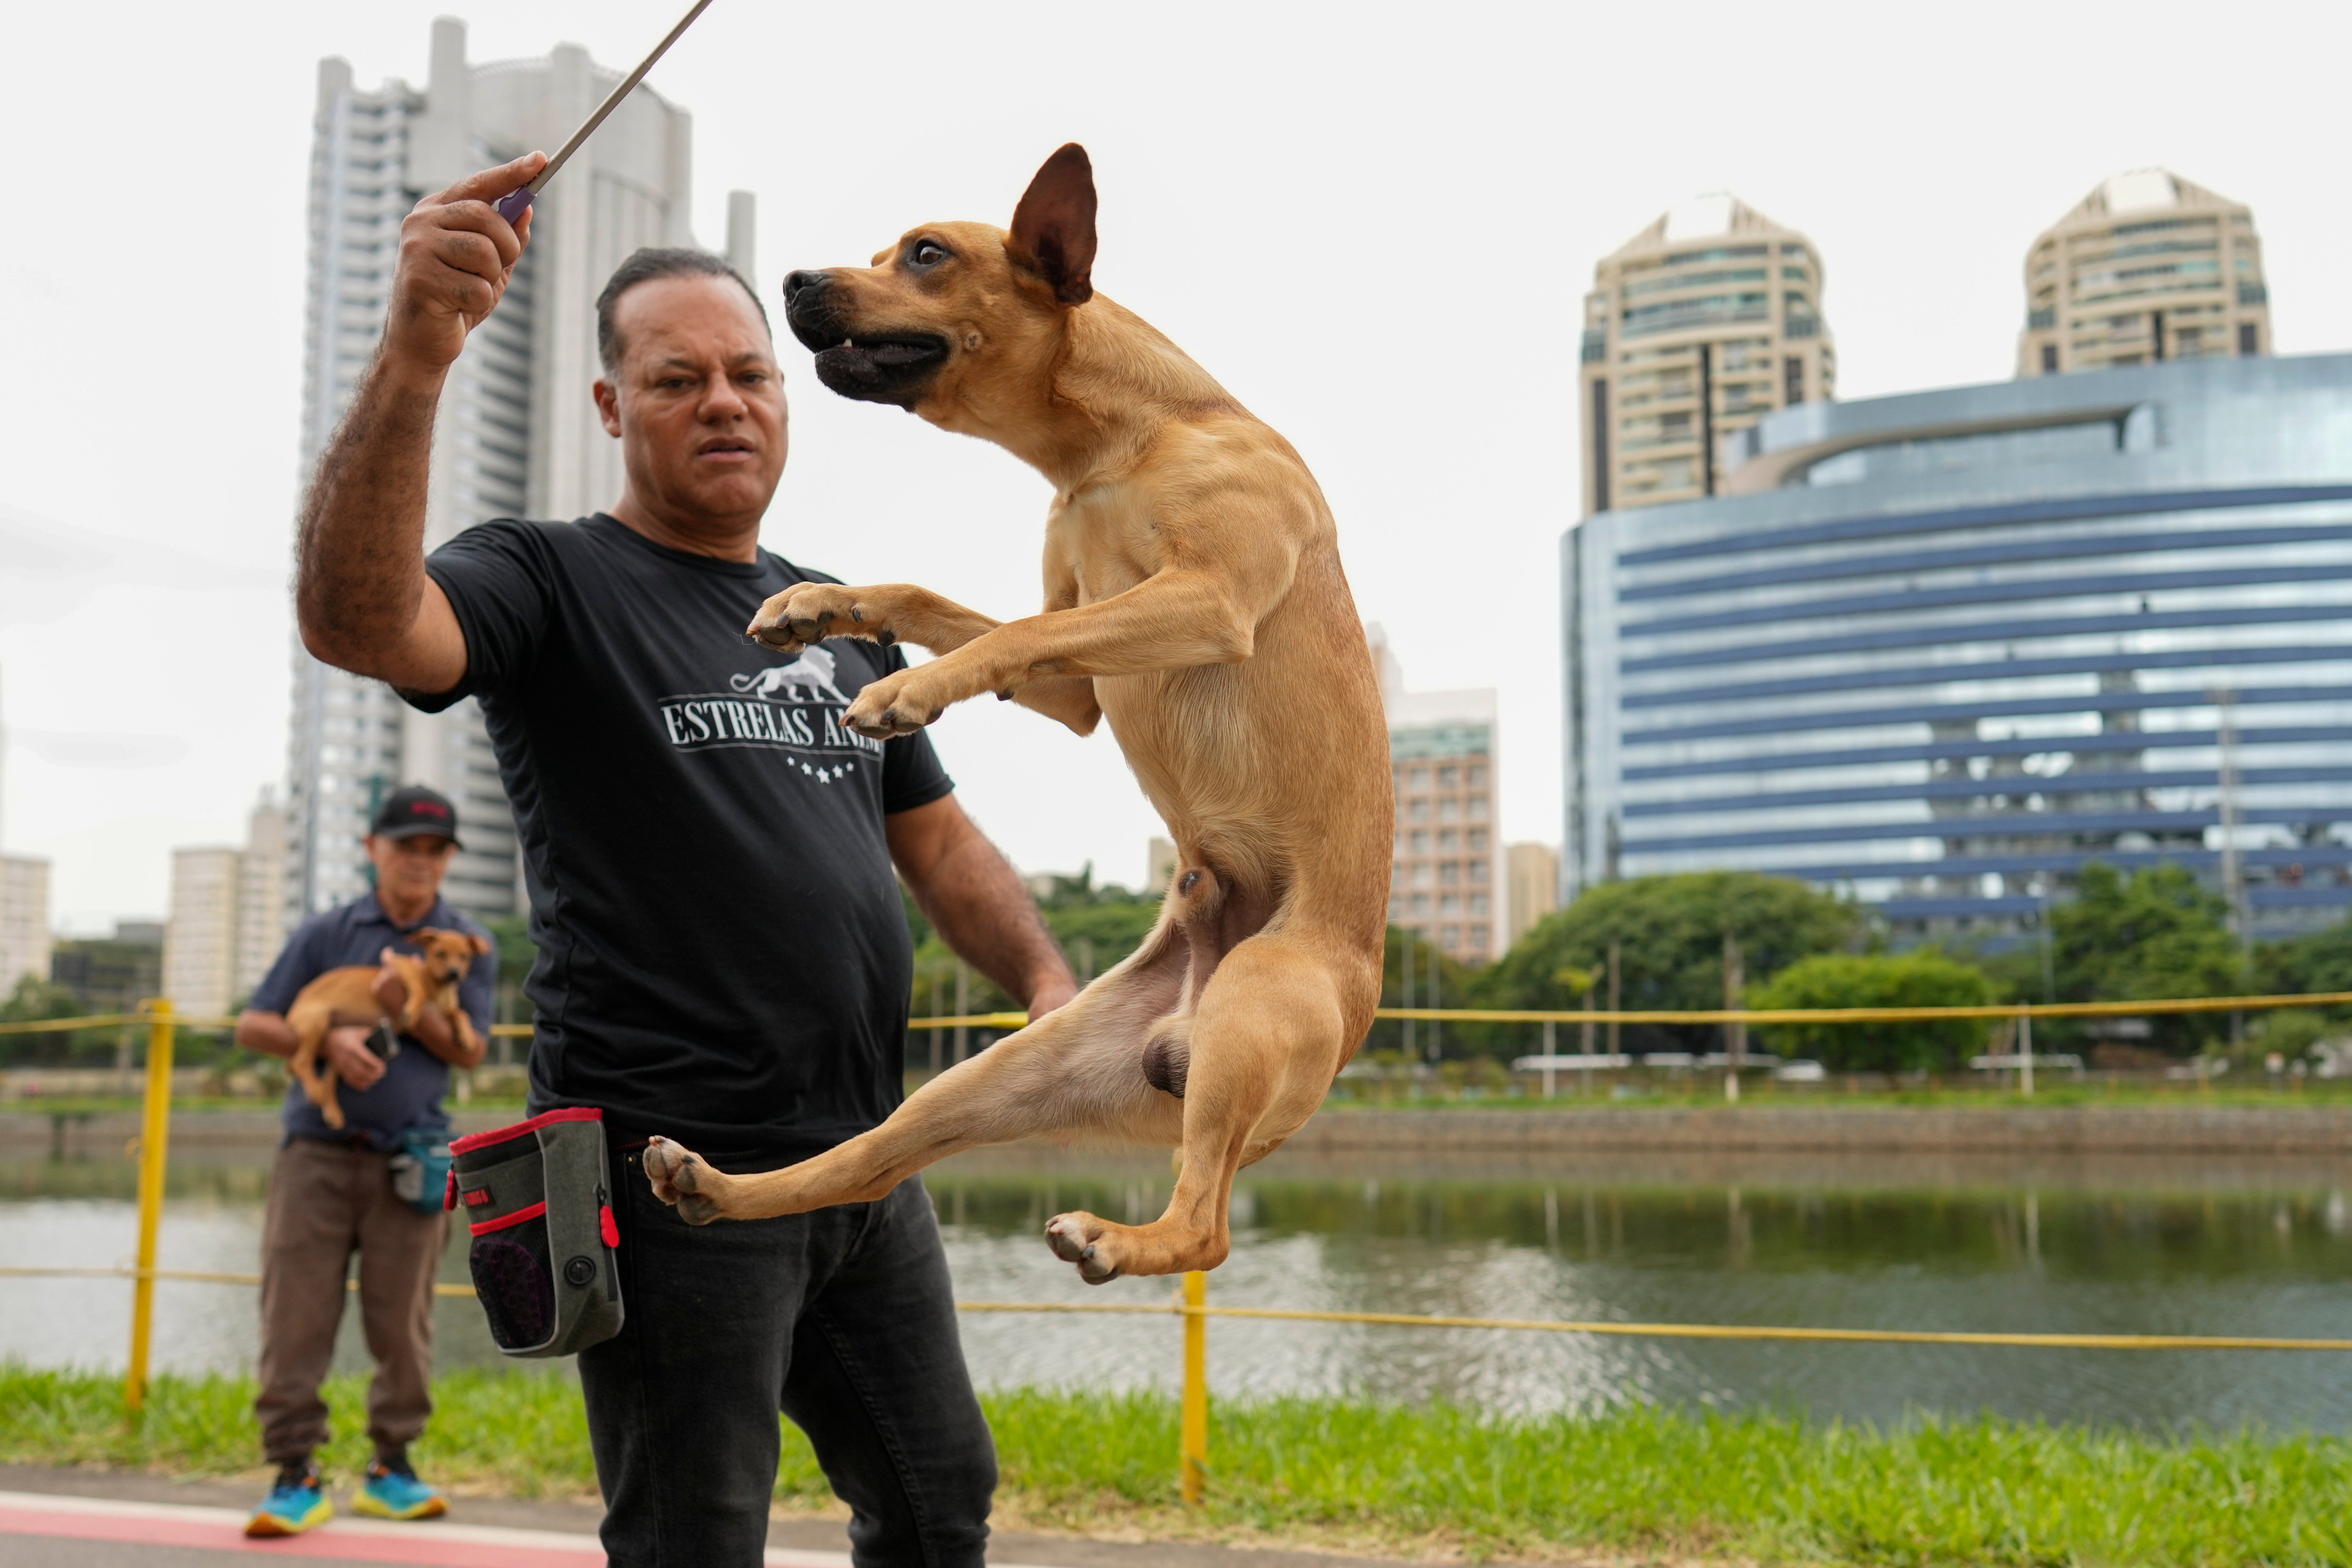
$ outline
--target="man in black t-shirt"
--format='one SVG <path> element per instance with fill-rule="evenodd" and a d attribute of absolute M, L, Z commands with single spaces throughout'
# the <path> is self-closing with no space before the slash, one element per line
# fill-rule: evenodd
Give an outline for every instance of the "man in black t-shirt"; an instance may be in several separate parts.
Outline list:
<path fill-rule="evenodd" d="M 830 1480 L 853 1510 L 848 1531 L 857 1563 L 981 1564 L 995 1460 L 962 1361 L 935 1219 L 917 1180 L 879 1202 L 697 1232 L 653 1197 L 636 1165 L 648 1134 L 675 1134 L 729 1170 L 775 1169 L 878 1125 L 898 1101 L 911 956 L 894 868 L 950 944 L 1039 1015 L 1073 994 L 1073 978 L 1013 871 L 963 816 L 925 735 L 873 742 L 838 722 L 849 700 L 904 660 L 870 641 L 828 641 L 788 658 L 745 641 L 740 630 L 769 595 L 818 576 L 758 547 L 758 531 L 786 458 L 786 408 L 763 310 L 743 279 L 703 252 L 641 250 L 614 275 L 598 303 L 602 422 L 621 441 L 627 480 L 610 511 L 567 523 L 490 521 L 423 555 L 427 458 L 440 389 L 469 331 L 497 306 L 530 231 L 488 205 L 544 165 L 535 153 L 423 201 L 404 222 L 383 344 L 320 464 L 302 517 L 297 605 L 306 647 L 325 661 L 386 680 L 427 711 L 474 697 L 485 714 L 517 820 L 540 959 L 525 985 L 537 1008 L 530 1109 L 595 1106 L 610 1129 L 626 1326 L 579 1359 L 614 1564 L 752 1564 L 761 1561 L 782 1411 L 808 1432 Z"/>

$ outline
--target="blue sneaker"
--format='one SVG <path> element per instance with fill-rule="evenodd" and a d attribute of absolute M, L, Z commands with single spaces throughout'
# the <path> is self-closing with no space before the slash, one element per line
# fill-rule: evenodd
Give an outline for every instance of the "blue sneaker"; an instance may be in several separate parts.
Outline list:
<path fill-rule="evenodd" d="M 318 1469 L 312 1462 L 283 1466 L 268 1495 L 246 1525 L 245 1535 L 256 1538 L 287 1537 L 302 1533 L 327 1522 L 334 1512 L 331 1502 L 325 1496 Z"/>
<path fill-rule="evenodd" d="M 439 1517 L 446 1512 L 446 1501 L 437 1489 L 419 1480 L 404 1457 L 378 1458 L 368 1467 L 362 1485 L 352 1500 L 354 1513 L 394 1521 L 415 1521 Z"/>

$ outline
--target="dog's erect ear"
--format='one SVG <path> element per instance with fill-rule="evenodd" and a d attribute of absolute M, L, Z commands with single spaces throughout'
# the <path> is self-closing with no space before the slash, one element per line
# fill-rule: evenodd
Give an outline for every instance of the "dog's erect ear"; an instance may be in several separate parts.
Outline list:
<path fill-rule="evenodd" d="M 478 956 L 486 954 L 491 951 L 491 943 L 485 938 L 478 934 L 468 934 L 467 940 L 473 952 Z"/>
<path fill-rule="evenodd" d="M 1090 163 L 1084 147 L 1073 142 L 1059 148 L 1041 167 L 1017 206 L 1010 232 L 1010 246 L 1016 258 L 1034 268 L 1054 289 L 1057 299 L 1065 304 L 1083 304 L 1092 298 L 1091 268 L 1097 249 L 1097 196 Z"/>

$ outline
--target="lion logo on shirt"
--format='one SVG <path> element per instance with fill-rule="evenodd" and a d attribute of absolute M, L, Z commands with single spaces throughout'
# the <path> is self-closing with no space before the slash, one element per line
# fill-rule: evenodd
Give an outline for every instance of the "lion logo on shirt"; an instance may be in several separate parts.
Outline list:
<path fill-rule="evenodd" d="M 729 676 L 730 689 L 738 693 L 788 701 L 830 700 L 845 705 L 849 700 L 834 681 L 837 665 L 834 654 L 821 646 L 809 646 L 794 661 L 752 672 L 740 672 Z"/>

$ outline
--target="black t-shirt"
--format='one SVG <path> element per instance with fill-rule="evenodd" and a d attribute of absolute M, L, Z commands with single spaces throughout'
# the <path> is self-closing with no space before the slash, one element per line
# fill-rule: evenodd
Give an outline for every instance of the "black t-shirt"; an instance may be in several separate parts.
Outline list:
<path fill-rule="evenodd" d="M 905 665 L 902 654 L 865 640 L 834 639 L 789 658 L 745 641 L 742 629 L 763 599 L 800 581 L 830 581 L 765 552 L 751 564 L 669 551 L 602 513 L 571 524 L 494 521 L 468 530 L 429 556 L 426 568 L 448 597 L 466 638 L 469 668 L 453 691 L 407 700 L 430 712 L 478 697 L 517 819 L 538 959 L 524 988 L 538 1010 L 530 1064 L 531 1110 L 593 1105 L 625 1133 L 664 1132 L 708 1152 L 806 1156 L 877 1125 L 900 1100 L 911 965 L 908 934 L 884 833 L 884 815 L 935 802 L 953 787 L 923 734 L 879 743 L 842 727 L 838 716 L 865 684 Z"/>

